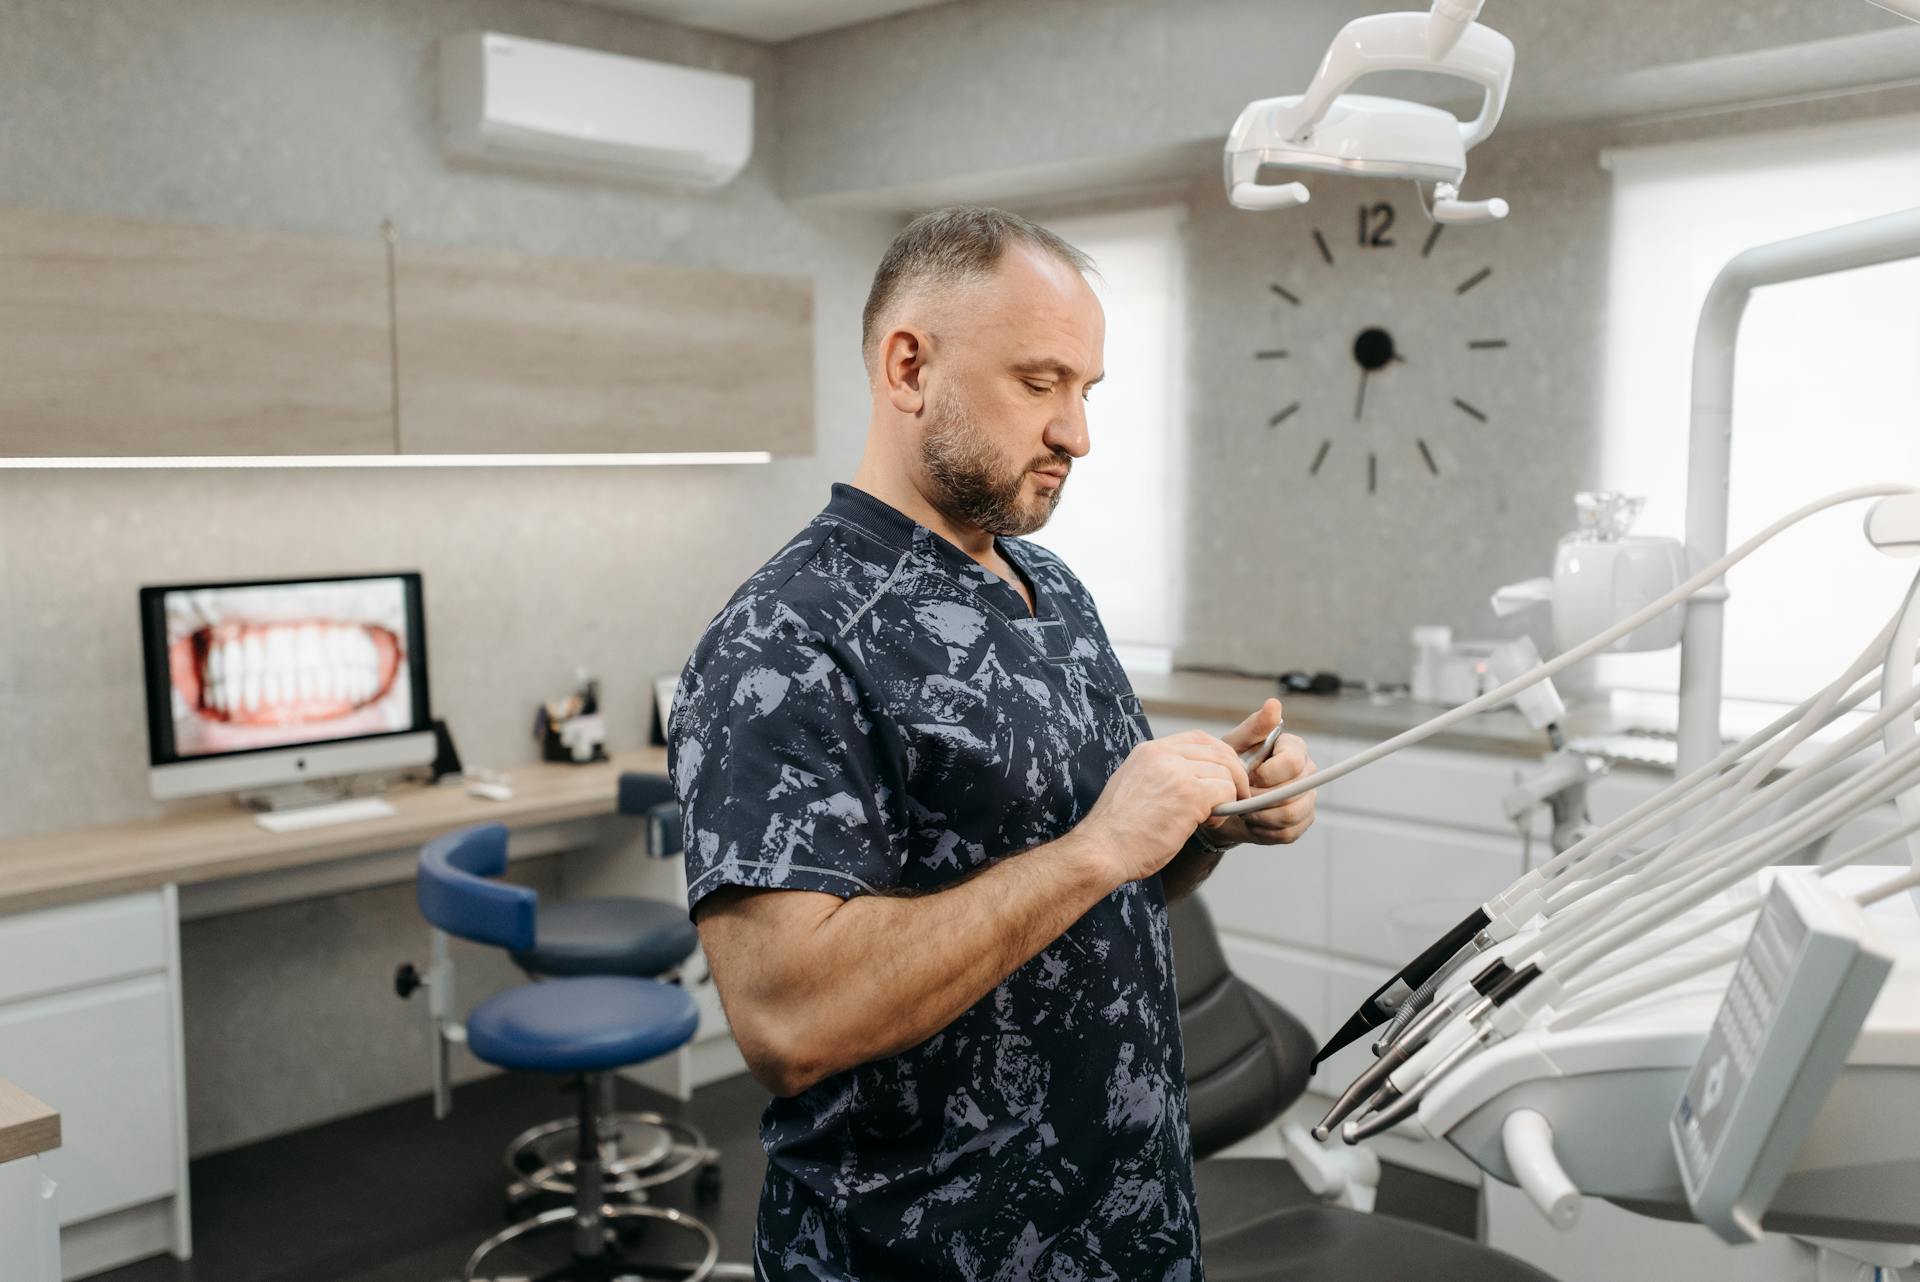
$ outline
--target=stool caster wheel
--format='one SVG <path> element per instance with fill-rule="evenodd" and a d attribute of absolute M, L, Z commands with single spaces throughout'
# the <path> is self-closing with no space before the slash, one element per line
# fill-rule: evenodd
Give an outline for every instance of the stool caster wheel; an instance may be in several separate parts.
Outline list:
<path fill-rule="evenodd" d="M 710 1159 L 700 1166 L 695 1177 L 694 1192 L 697 1199 L 703 1203 L 710 1203 L 717 1200 L 723 1188 L 722 1169 L 717 1160 Z"/>

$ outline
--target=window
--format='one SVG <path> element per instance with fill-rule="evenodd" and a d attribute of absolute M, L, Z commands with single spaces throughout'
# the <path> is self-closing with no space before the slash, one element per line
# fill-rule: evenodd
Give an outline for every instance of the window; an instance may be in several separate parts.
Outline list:
<path fill-rule="evenodd" d="M 1726 142 L 1618 151 L 1605 158 L 1613 171 L 1612 246 L 1600 475 L 1603 486 L 1649 497 L 1639 530 L 1678 536 L 1684 529 L 1691 358 L 1695 326 L 1708 286 L 1727 259 L 1747 247 L 1920 205 L 1920 121 L 1907 118 Z M 1906 262 L 1757 290 L 1746 313 L 1737 353 L 1728 546 L 1805 502 L 1846 486 L 1891 478 L 1920 479 L 1920 263 Z M 1859 532 L 1865 504 L 1824 513 L 1770 544 L 1729 576 L 1725 686 L 1728 697 L 1794 702 L 1839 673 L 1897 608 L 1915 566 L 1874 553 Z M 1602 658 L 1601 680 L 1617 688 L 1671 692 L 1677 688 L 1678 651 Z"/>
<path fill-rule="evenodd" d="M 1185 440 L 1182 353 L 1184 341 L 1181 235 L 1185 209 L 1162 208 L 1045 221 L 1047 226 L 1094 259 L 1098 274 L 1091 282 L 1105 309 L 1105 381 L 1092 390 L 1088 410 L 1090 454 L 1076 464 L 1057 513 L 1033 538 L 1065 558 L 1093 594 L 1110 637 L 1125 662 L 1163 667 L 1180 638 Z"/>

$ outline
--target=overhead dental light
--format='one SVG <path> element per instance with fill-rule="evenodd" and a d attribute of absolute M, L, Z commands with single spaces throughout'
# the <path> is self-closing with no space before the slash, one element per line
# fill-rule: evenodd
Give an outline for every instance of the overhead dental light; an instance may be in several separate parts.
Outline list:
<path fill-rule="evenodd" d="M 1242 112 L 1227 141 L 1224 159 L 1226 190 L 1233 205 L 1248 210 L 1281 210 L 1307 203 L 1311 194 L 1301 181 L 1262 183 L 1259 176 L 1266 169 L 1413 180 L 1430 217 L 1438 223 L 1482 223 L 1505 218 L 1509 207 L 1503 199 L 1469 201 L 1458 198 L 1467 167 L 1466 152 L 1490 136 L 1502 113 L 1514 63 L 1514 47 L 1507 38 L 1475 21 L 1484 0 L 1434 0 L 1429 13 L 1399 12 L 1356 18 L 1340 30 L 1305 94 L 1253 101 Z M 1442 109 L 1408 101 L 1346 92 L 1363 76 L 1388 71 L 1423 72 L 1465 79 L 1485 91 L 1480 113 L 1467 123 Z"/>

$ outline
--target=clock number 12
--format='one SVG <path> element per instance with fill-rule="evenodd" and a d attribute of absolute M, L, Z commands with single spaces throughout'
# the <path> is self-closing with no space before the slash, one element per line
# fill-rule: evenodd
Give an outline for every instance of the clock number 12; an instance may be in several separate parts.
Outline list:
<path fill-rule="evenodd" d="M 1357 212 L 1358 242 L 1361 247 L 1393 247 L 1396 242 L 1387 234 L 1395 220 L 1395 212 L 1392 206 L 1385 202 L 1379 202 L 1370 206 L 1360 205 Z"/>

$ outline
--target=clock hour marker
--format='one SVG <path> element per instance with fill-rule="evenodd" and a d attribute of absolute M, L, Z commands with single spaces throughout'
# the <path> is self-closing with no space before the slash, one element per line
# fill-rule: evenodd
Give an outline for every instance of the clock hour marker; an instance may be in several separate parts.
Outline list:
<path fill-rule="evenodd" d="M 1283 348 L 1258 351 L 1254 354 L 1256 359 L 1286 359 L 1290 353 Z"/>
<path fill-rule="evenodd" d="M 1437 477 L 1439 474 L 1439 470 L 1427 443 L 1424 439 L 1417 439 L 1416 442 L 1419 452 L 1431 474 Z"/>
<path fill-rule="evenodd" d="M 1479 409 L 1460 398 L 1454 397 L 1453 404 L 1459 409 L 1476 420 L 1483 423 L 1488 421 L 1487 415 Z"/>
<path fill-rule="evenodd" d="M 1377 454 L 1370 452 L 1368 464 L 1368 491 L 1371 495 L 1377 491 Z"/>
<path fill-rule="evenodd" d="M 1312 234 L 1321 255 L 1326 264 L 1333 265 L 1334 259 L 1326 240 L 1320 230 L 1315 229 Z"/>
<path fill-rule="evenodd" d="M 1326 459 L 1331 447 L 1332 440 L 1328 439 L 1323 441 L 1315 455 L 1309 469 L 1309 476 L 1316 476 Z"/>
<path fill-rule="evenodd" d="M 1508 341 L 1504 339 L 1481 339 L 1479 340 L 1469 340 L 1467 345 L 1469 350 L 1482 350 L 1505 349 L 1508 345 Z"/>
<path fill-rule="evenodd" d="M 1429 257 L 1444 228 L 1444 224 L 1435 223 L 1432 228 L 1423 245 L 1421 252 L 1423 258 Z"/>
<path fill-rule="evenodd" d="M 1269 423 L 1270 428 L 1278 426 L 1296 413 L 1301 408 L 1301 403 L 1297 401 L 1285 407 L 1270 418 Z"/>
<path fill-rule="evenodd" d="M 1492 269 L 1488 266 L 1481 269 L 1456 287 L 1456 295 L 1463 295 L 1485 280 L 1490 276 Z"/>
<path fill-rule="evenodd" d="M 1278 283 L 1272 283 L 1269 287 L 1272 292 L 1295 306 L 1301 305 L 1301 299 L 1295 294 Z"/>

